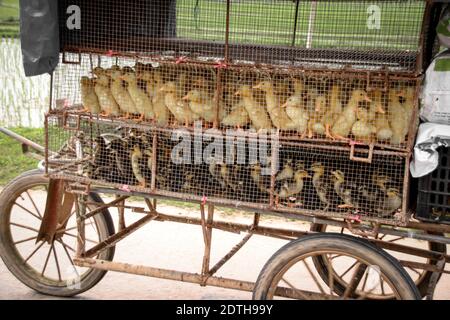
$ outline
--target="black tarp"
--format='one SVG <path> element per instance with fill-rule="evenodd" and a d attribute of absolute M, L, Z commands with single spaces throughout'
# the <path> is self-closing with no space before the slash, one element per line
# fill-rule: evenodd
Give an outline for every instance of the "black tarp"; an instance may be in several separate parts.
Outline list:
<path fill-rule="evenodd" d="M 57 66 L 60 52 L 66 48 L 75 49 L 105 52 L 109 50 L 128 51 L 141 51 L 146 49 L 146 42 L 154 38 L 176 37 L 176 0 L 59 0 L 20 0 L 20 10 L 21 42 L 24 68 L 26 76 L 32 76 L 52 72 Z M 79 8 L 80 18 L 80 28 L 69 28 L 67 22 L 73 14 L 73 10 L 67 9 L 72 6 Z M 136 38 L 140 41 L 130 42 L 130 38 Z"/>
<path fill-rule="evenodd" d="M 20 0 L 20 30 L 21 46 L 25 76 L 33 76 L 52 72 L 56 67 L 58 63 L 60 50 L 59 43 L 58 8 L 57 0 Z"/>

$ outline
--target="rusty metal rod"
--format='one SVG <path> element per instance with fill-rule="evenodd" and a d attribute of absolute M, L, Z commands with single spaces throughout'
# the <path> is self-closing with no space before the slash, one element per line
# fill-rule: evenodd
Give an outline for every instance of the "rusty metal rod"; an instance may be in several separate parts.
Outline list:
<path fill-rule="evenodd" d="M 44 147 L 20 135 L 10 130 L 3 127 L 0 127 L 0 132 L 20 142 L 21 143 L 26 145 L 34 149 L 39 152 L 44 153 L 46 152 Z"/>
<path fill-rule="evenodd" d="M 228 261 L 248 242 L 253 235 L 253 233 L 249 233 L 237 244 L 221 259 L 209 270 L 208 275 L 212 275 L 214 274 Z"/>
<path fill-rule="evenodd" d="M 441 269 L 433 265 L 421 263 L 413 261 L 409 261 L 399 260 L 402 266 L 407 267 L 415 268 L 433 272 L 448 274 L 450 274 L 450 271 Z"/>
<path fill-rule="evenodd" d="M 227 221 L 212 221 L 212 223 L 206 223 L 204 227 L 210 227 L 227 232 L 237 233 L 238 234 L 242 232 L 251 232 L 255 234 L 288 240 L 294 239 L 314 233 L 315 232 L 280 228 L 275 228 L 264 226 L 260 226 L 257 222 L 260 215 L 256 212 L 253 224 L 243 224 Z M 429 250 L 412 247 L 376 239 L 368 239 L 368 240 L 384 249 L 395 251 L 422 257 L 424 258 L 437 260 L 443 258 L 450 263 L 450 255 L 444 254 Z M 202 226 L 202 219 L 177 215 L 171 215 L 153 211 L 147 211 L 141 208 L 136 208 L 135 212 L 151 215 L 155 216 L 155 221 L 165 222 L 166 221 L 196 225 Z"/>
<path fill-rule="evenodd" d="M 86 214 L 83 218 L 86 219 L 88 219 L 98 213 L 102 212 L 102 211 L 118 204 L 122 202 L 128 198 L 128 196 L 119 196 L 119 197 L 112 201 L 106 204 L 102 204 L 102 205 Z"/>
<path fill-rule="evenodd" d="M 330 225 L 343 228 L 348 227 L 346 222 L 333 219 L 332 212 L 328 215 L 318 216 L 318 214 L 323 214 L 312 210 L 306 210 L 302 209 L 302 213 L 292 213 L 286 210 L 279 208 L 275 210 L 267 210 L 265 205 L 260 205 L 252 206 L 250 204 L 234 201 L 212 201 L 216 199 L 208 198 L 208 202 L 214 203 L 221 206 L 231 208 L 236 208 L 236 203 L 239 203 L 239 210 L 255 212 L 279 217 L 287 219 L 294 219 L 300 221 L 304 221 L 312 223 L 317 223 Z M 446 244 L 450 244 L 450 238 L 442 236 L 420 233 L 417 231 L 428 231 L 444 233 L 450 233 L 450 225 L 443 225 L 439 226 L 432 224 L 413 223 L 409 222 L 407 226 L 403 226 L 403 228 L 409 228 L 415 230 L 398 230 L 387 227 L 380 227 L 379 232 L 385 234 L 393 235 Z M 201 202 L 201 197 L 193 196 L 181 199 L 180 196 L 176 197 L 176 193 L 165 193 L 163 194 L 152 194 L 151 198 L 168 199 L 177 200 L 183 202 L 188 202 L 197 203 Z M 101 193 L 122 194 L 132 196 L 149 197 L 149 193 L 139 192 L 127 192 L 115 189 L 100 187 L 93 188 Z M 370 230 L 368 226 L 362 224 L 353 226 L 355 229 Z"/>
<path fill-rule="evenodd" d="M 134 265 L 126 263 L 106 261 L 105 260 L 84 258 L 75 258 L 73 263 L 77 266 L 132 274 L 164 279 L 200 284 L 205 283 L 205 285 L 213 286 L 244 291 L 252 292 L 255 284 L 252 282 L 212 276 L 205 280 L 200 274 L 193 273 L 150 267 L 151 266 Z M 311 299 L 323 299 L 324 295 L 308 291 L 298 290 L 282 287 L 278 287 L 275 292 L 275 295 L 290 298 L 300 298 L 305 296 L 305 295 Z M 327 295 L 327 299 L 339 299 L 339 297 Z"/>
<path fill-rule="evenodd" d="M 158 216 L 147 215 L 125 228 L 111 236 L 106 239 L 85 252 L 83 257 L 92 257 L 96 255 L 109 247 L 114 246 L 118 242 L 144 225 L 154 219 Z"/>

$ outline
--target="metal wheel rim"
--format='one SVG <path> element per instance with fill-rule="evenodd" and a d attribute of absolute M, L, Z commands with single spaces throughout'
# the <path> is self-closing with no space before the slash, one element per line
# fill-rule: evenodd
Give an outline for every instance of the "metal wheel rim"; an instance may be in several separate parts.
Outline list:
<path fill-rule="evenodd" d="M 376 300 L 390 300 L 396 298 L 391 294 L 384 295 L 374 294 L 368 294 L 368 298 Z M 417 285 L 423 281 L 427 274 L 426 270 L 422 270 L 422 271 L 418 277 L 412 277 L 413 281 Z M 324 272 L 328 272 L 325 266 L 328 264 L 324 260 L 324 256 L 318 256 L 314 259 L 317 259 L 317 263 L 320 264 Z M 341 286 L 344 288 L 347 286 L 347 282 L 344 280 L 333 270 L 333 274 L 335 275 L 335 281 L 339 281 Z M 322 225 L 321 232 L 326 232 L 327 225 Z M 430 251 L 432 246 L 431 242 L 427 241 L 427 247 Z M 410 267 L 406 268 L 411 270 L 415 272 L 412 274 L 417 274 L 419 271 Z M 431 264 L 432 259 L 426 258 L 426 264 Z M 382 240 L 385 235 L 382 235 L 382 238 L 377 235 L 376 239 L 380 239 Z M 406 238 L 402 237 L 393 242 L 400 241 Z M 340 233 L 344 232 L 345 228 L 341 228 Z M 355 291 L 355 296 L 358 296 L 358 291 Z M 314 265 L 317 268 L 316 262 Z M 411 272 L 408 272 L 410 275 L 411 277 Z"/>
<path fill-rule="evenodd" d="M 367 266 L 371 265 L 368 261 L 359 257 L 352 255 L 347 252 L 335 249 L 333 250 L 321 250 L 315 251 L 311 253 L 307 253 L 295 258 L 290 260 L 275 276 L 267 293 L 267 299 L 273 300 L 274 296 L 274 293 L 283 277 L 290 268 L 295 265 L 299 262 L 304 260 L 310 257 L 318 256 L 322 256 L 328 254 L 339 254 L 347 256 L 345 257 L 350 257 L 356 260 L 361 262 Z M 398 292 L 395 288 L 390 280 L 381 272 L 380 277 L 384 282 L 388 284 L 397 299 L 400 301 L 401 297 Z M 339 296 L 334 296 L 334 298 L 339 299 Z M 361 299 L 361 294 L 360 296 L 356 299 Z M 338 294 L 333 290 L 331 291 L 336 294 Z M 370 296 L 366 296 L 365 299 L 366 299 Z"/>
<path fill-rule="evenodd" d="M 71 251 L 67 245 L 62 244 L 65 233 L 61 238 L 61 242 L 55 239 L 51 245 L 40 242 L 34 245 L 32 257 L 24 257 L 23 253 L 20 251 L 17 245 L 24 243 L 33 241 L 33 239 L 25 239 L 28 241 L 23 241 L 24 239 L 17 241 L 14 239 L 11 226 L 18 226 L 13 224 L 12 219 L 14 209 L 17 205 L 17 199 L 24 199 L 24 195 L 31 198 L 30 191 L 39 187 L 45 188 L 46 192 L 48 183 L 40 182 L 28 185 L 17 193 L 16 199 L 12 199 L 5 213 L 7 216 L 8 226 L 6 229 L 6 237 L 4 245 L 9 247 L 12 251 L 14 255 L 14 259 L 22 265 L 28 275 L 38 282 L 57 287 L 67 287 L 68 284 L 75 284 L 71 282 L 75 279 L 80 282 L 87 278 L 87 277 L 96 270 L 84 268 L 85 270 L 81 274 L 73 264 L 71 253 L 73 254 L 74 246 Z M 61 245 L 62 250 L 66 255 L 66 259 L 69 260 L 76 276 L 74 279 L 63 279 L 61 271 L 61 266 L 57 265 L 58 275 L 58 279 L 46 276 L 45 274 L 49 265 L 53 257 L 53 262 L 57 261 L 58 265 L 62 261 L 58 255 L 56 248 L 57 243 Z M 27 262 L 42 249 L 48 249 L 46 261 L 44 261 L 43 272 L 37 269 Z M 95 228 L 98 238 L 97 242 L 101 239 L 102 235 L 100 233 L 102 229 L 98 227 L 98 223 L 95 218 L 92 218 L 92 224 Z M 70 222 L 74 217 L 73 212 L 69 221 Z M 69 228 L 72 230 L 77 230 L 72 227 Z M 73 235 L 75 240 L 77 235 Z M 37 206 L 34 202 L 33 207 Z M 41 215 L 43 214 L 43 210 L 41 210 Z"/>

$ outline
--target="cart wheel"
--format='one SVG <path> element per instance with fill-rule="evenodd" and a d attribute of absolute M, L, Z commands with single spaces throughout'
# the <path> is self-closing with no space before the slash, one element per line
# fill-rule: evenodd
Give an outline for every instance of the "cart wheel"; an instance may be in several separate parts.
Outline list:
<path fill-rule="evenodd" d="M 324 233 L 304 237 L 290 242 L 275 253 L 262 269 L 254 288 L 253 295 L 254 299 L 292 298 L 305 300 L 314 299 L 353 299 L 355 291 L 359 292 L 357 299 L 366 299 L 368 295 L 382 290 L 381 285 L 392 292 L 396 299 L 420 299 L 420 294 L 409 276 L 396 259 L 381 249 L 376 247 L 366 240 L 346 235 L 331 233 Z M 324 255 L 330 256 L 339 255 L 346 258 L 341 260 L 339 266 L 334 266 L 335 269 L 344 270 L 354 264 L 353 271 L 348 273 L 344 279 L 349 283 L 344 292 L 340 293 L 335 290 L 334 278 L 330 277 L 327 281 L 322 280 L 313 266 L 312 258 Z"/>
<path fill-rule="evenodd" d="M 21 175 L 9 183 L 0 194 L 0 255 L 5 264 L 15 277 L 32 289 L 44 294 L 59 296 L 72 296 L 83 292 L 91 288 L 102 279 L 107 271 L 75 267 L 72 260 L 76 246 L 76 218 L 73 211 L 65 229 L 56 231 L 63 236 L 58 237 L 50 244 L 42 241 L 35 243 L 45 207 L 47 193 L 48 180 L 40 170 L 31 170 Z M 107 209 L 103 212 L 86 221 L 86 233 L 87 249 L 114 234 L 114 225 Z M 99 254 L 98 258 L 112 261 L 114 254 L 114 248 L 111 247 Z M 90 199 L 101 203 L 101 198 L 96 194 L 92 193 Z"/>
<path fill-rule="evenodd" d="M 417 246 L 417 241 L 420 241 L 424 249 L 446 254 L 447 250 L 445 245 L 440 243 L 411 239 L 383 234 L 378 234 L 377 239 L 391 242 L 400 243 L 406 246 Z M 422 297 L 427 295 L 428 286 L 433 272 L 430 271 L 420 270 L 410 267 L 405 267 L 406 270 L 415 283 Z M 326 261 L 326 256 L 317 256 L 313 258 L 314 265 L 322 279 L 328 279 L 329 276 L 327 264 L 330 262 Z M 430 265 L 436 265 L 437 261 L 432 259 L 420 258 L 410 255 L 393 251 L 386 250 L 391 254 L 395 256 L 395 254 L 400 255 L 403 261 L 407 257 L 413 257 L 414 261 L 426 263 Z M 335 271 L 334 272 L 335 289 L 338 294 L 344 292 L 348 284 L 343 280 L 340 274 Z M 383 292 L 370 294 L 367 298 L 374 299 L 388 300 L 395 298 L 392 292 Z M 326 232 L 327 228 L 327 224 L 313 224 L 311 227 L 311 231 L 320 232 Z M 340 256 L 334 256 L 330 258 L 334 261 L 333 262 L 338 263 Z M 347 232 L 348 229 L 340 228 L 341 233 Z M 357 296 L 359 292 L 355 292 L 355 296 Z M 418 259 L 423 259 L 423 261 L 418 261 Z"/>

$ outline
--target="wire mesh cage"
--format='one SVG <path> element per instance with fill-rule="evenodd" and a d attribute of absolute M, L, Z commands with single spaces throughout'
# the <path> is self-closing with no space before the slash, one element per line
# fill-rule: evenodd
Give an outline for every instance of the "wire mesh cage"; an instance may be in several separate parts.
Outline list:
<path fill-rule="evenodd" d="M 356 162 L 348 158 L 348 147 L 327 146 L 310 143 L 280 142 L 276 130 L 267 134 L 252 132 L 235 131 L 226 133 L 216 129 L 201 130 L 169 129 L 86 116 L 75 112 L 65 111 L 51 113 L 47 119 L 48 169 L 51 177 L 64 179 L 88 185 L 97 185 L 110 187 L 127 192 L 133 191 L 237 207 L 338 217 L 359 217 L 371 221 L 397 223 L 406 221 L 408 186 L 408 156 L 402 153 L 376 150 L 371 163 Z M 364 148 L 356 152 L 368 153 Z"/>
<path fill-rule="evenodd" d="M 424 47 L 424 34 L 429 18 L 428 1 L 420 0 L 337 1 L 333 0 L 304 1 L 282 0 L 241 0 L 237 1 L 227 0 L 116 1 L 64 1 L 59 2 L 60 31 L 61 47 L 63 52 L 94 52 L 115 55 L 148 56 L 161 59 L 178 59 L 182 57 L 195 61 L 224 61 L 228 64 L 266 64 L 276 66 L 291 66 L 312 69 L 336 69 L 383 70 L 412 73 L 420 72 L 422 61 L 421 51 Z M 73 16 L 79 12 L 79 18 Z"/>
<path fill-rule="evenodd" d="M 256 130 L 269 129 L 279 129 L 281 139 L 295 141 L 312 141 L 334 144 L 362 144 L 397 150 L 410 150 L 417 126 L 418 93 L 420 78 L 392 77 L 362 73 L 313 72 L 290 69 L 277 70 L 251 67 L 245 68 L 216 68 L 209 65 L 185 63 L 164 63 L 141 59 L 82 54 L 79 64 L 61 64 L 54 74 L 53 95 L 53 108 L 77 107 L 100 117 L 125 118 L 132 122 L 145 123 L 167 128 L 185 126 L 193 130 L 195 121 L 201 121 L 204 128 Z"/>
<path fill-rule="evenodd" d="M 87 185 L 96 184 L 128 192 L 137 192 L 245 208 L 346 218 L 357 217 L 376 222 L 402 223 L 408 220 L 409 158 L 417 127 L 418 90 L 430 13 L 429 2 L 420 0 L 340 1 L 173 0 L 169 1 L 60 1 L 60 16 L 61 63 L 53 74 L 52 101 L 46 127 L 49 172 L 52 176 Z"/>

